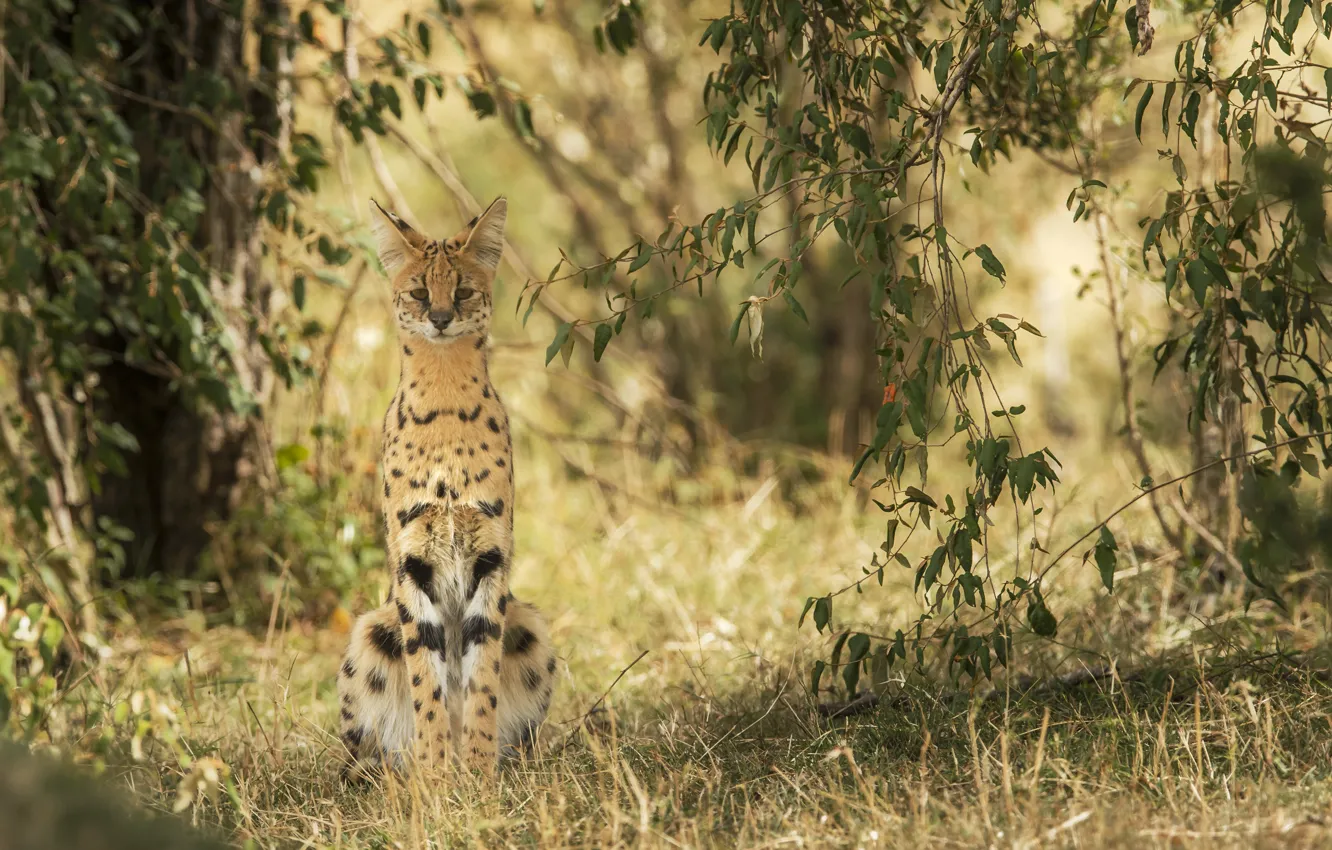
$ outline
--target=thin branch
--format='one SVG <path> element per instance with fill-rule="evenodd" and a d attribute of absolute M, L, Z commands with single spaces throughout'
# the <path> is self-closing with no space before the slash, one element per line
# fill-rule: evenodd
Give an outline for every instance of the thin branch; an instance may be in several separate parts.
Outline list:
<path fill-rule="evenodd" d="M 377 179 L 398 214 L 411 219 L 416 219 L 386 164 L 376 136 L 372 133 L 364 135 L 363 142 Z M 344 62 L 344 75 L 350 90 L 359 77 L 359 56 L 355 39 L 355 29 L 358 16 L 353 3 L 348 2 L 348 8 L 343 20 Z"/>
<path fill-rule="evenodd" d="M 648 654 L 651 650 L 644 649 L 635 659 L 622 669 L 612 682 L 585 713 L 576 721 L 576 725 L 561 744 L 559 749 L 563 750 L 586 725 L 588 721 L 599 708 L 606 698 L 622 678 Z"/>
<path fill-rule="evenodd" d="M 1120 377 L 1120 400 L 1123 407 L 1127 444 L 1143 476 L 1150 477 L 1150 467 L 1141 433 L 1136 422 L 1134 393 L 1126 346 L 1123 317 L 1120 309 L 1118 289 L 1110 256 L 1105 223 L 1106 215 L 1098 206 L 1093 215 L 1097 240 L 1099 260 L 1106 285 L 1108 304 L 1112 326 L 1115 357 Z M 1166 539 L 1177 550 L 1183 550 L 1180 532 L 1167 521 L 1158 498 L 1153 494 L 1149 499 L 1151 508 Z M 1083 173 L 1084 180 L 1089 179 L 1089 174 Z"/>
<path fill-rule="evenodd" d="M 1171 499 L 1171 507 L 1179 516 L 1216 554 L 1225 559 L 1237 575 L 1243 575 L 1244 570 L 1242 565 L 1228 547 L 1196 517 L 1186 508 L 1177 496 Z"/>
<path fill-rule="evenodd" d="M 1278 449 L 1295 443 L 1332 435 L 1332 430 L 1325 430 L 1294 437 L 1274 444 L 1216 459 L 1200 466 L 1188 472 L 1146 489 L 1122 505 L 1086 532 L 1052 559 L 1045 567 L 1037 578 L 1038 583 L 1060 561 L 1077 547 L 1119 515 L 1141 499 L 1157 491 L 1189 479 L 1208 470 L 1232 461 L 1257 455 L 1266 452 L 1273 452 Z"/>

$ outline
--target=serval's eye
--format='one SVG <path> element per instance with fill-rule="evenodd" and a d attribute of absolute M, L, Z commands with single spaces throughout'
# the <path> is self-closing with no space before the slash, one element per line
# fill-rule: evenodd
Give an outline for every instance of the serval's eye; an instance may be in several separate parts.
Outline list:
<path fill-rule="evenodd" d="M 413 290 L 409 293 L 412 298 L 419 301 L 426 301 L 429 295 L 427 288 L 419 288 Z"/>
<path fill-rule="evenodd" d="M 459 287 L 456 291 L 456 299 L 461 301 L 471 298 L 475 293 L 473 289 L 466 287 Z"/>

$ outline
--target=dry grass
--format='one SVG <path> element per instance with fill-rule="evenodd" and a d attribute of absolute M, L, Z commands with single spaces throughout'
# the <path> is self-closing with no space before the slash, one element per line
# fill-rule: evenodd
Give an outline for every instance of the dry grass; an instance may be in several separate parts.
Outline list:
<path fill-rule="evenodd" d="M 705 507 L 649 507 L 621 475 L 622 490 L 568 474 L 566 461 L 528 445 L 519 456 L 529 495 L 520 517 L 517 591 L 549 610 L 565 670 L 540 757 L 505 770 L 499 792 L 394 780 L 370 789 L 339 784 L 334 676 L 343 642 L 338 623 L 286 622 L 279 594 L 271 631 L 256 633 L 206 625 L 198 616 L 124 634 L 115 643 L 107 694 L 149 690 L 174 705 L 183 744 L 192 755 L 217 757 L 231 769 L 235 795 L 195 806 L 193 817 L 260 847 L 985 847 L 1315 847 L 1332 845 L 1332 687 L 1313 653 L 1296 662 L 1209 645 L 1209 663 L 1188 661 L 1184 623 L 1158 624 L 1134 645 L 1125 637 L 1157 603 L 1151 569 L 1124 580 L 1114 602 L 1093 606 L 1061 627 L 1061 642 L 1088 642 L 1136 674 L 1022 694 L 1000 689 L 974 700 L 944 676 L 909 676 L 892 683 L 880 709 L 842 722 L 821 719 L 807 691 L 808 663 L 825 648 L 811 630 L 793 627 L 803 598 L 857 574 L 879 530 L 835 480 L 795 509 L 759 480 L 696 485 L 740 494 Z M 172 750 L 149 740 L 142 760 L 112 759 L 111 772 L 149 806 L 171 808 L 182 772 Z M 896 576 L 843 610 L 842 619 L 902 624 L 914 609 L 906 576 Z M 644 649 L 649 652 L 611 690 L 588 735 L 573 734 L 588 708 Z M 1303 643 L 1314 644 L 1319 620 L 1308 610 L 1292 619 L 1304 624 Z M 1023 654 L 1025 669 L 1055 670 L 1045 651 Z M 1065 613 L 1087 599 L 1073 592 L 1063 600 Z M 369 576 L 366 586 L 373 602 L 383 577 Z"/>

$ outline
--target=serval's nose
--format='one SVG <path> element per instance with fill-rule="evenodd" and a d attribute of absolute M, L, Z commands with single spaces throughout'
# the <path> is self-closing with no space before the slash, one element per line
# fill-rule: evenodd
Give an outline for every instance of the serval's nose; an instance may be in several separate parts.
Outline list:
<path fill-rule="evenodd" d="M 451 323 L 453 316 L 453 311 L 448 309 L 442 310 L 431 310 L 429 314 L 429 319 L 432 325 L 438 330 L 443 330 Z"/>

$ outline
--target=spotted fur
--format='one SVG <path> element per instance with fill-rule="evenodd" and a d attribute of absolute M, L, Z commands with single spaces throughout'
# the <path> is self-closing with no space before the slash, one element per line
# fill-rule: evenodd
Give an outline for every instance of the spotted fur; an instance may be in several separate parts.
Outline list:
<path fill-rule="evenodd" d="M 507 413 L 488 375 L 486 345 L 492 308 L 492 284 L 503 242 L 506 202 L 501 198 L 453 239 L 429 241 L 400 218 L 374 204 L 380 259 L 391 278 L 402 357 L 400 384 L 385 416 L 383 454 L 384 512 L 393 585 L 388 603 L 358 618 L 338 680 L 344 745 L 356 771 L 385 762 L 402 767 L 409 757 L 424 768 L 459 763 L 492 776 L 500 753 L 529 745 L 548 708 L 557 667 L 545 623 L 535 607 L 515 601 L 507 589 L 513 554 L 513 482 L 512 443 Z"/>

